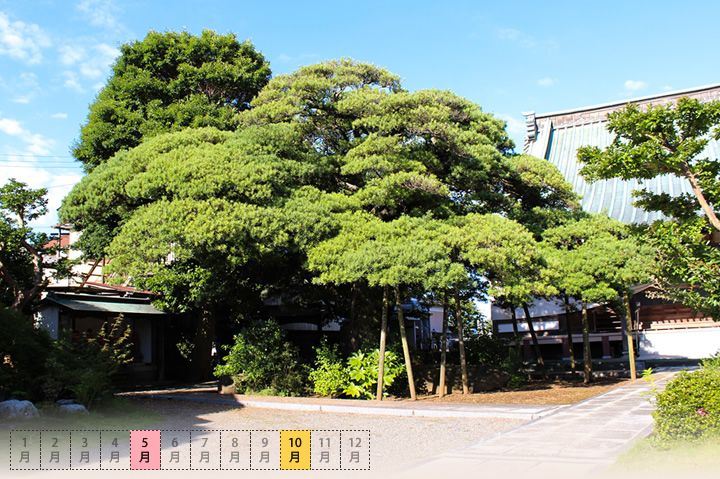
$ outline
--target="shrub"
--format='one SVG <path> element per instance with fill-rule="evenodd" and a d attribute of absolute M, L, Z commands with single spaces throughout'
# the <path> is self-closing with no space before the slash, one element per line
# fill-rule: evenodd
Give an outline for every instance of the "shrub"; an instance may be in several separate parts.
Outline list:
<path fill-rule="evenodd" d="M 345 388 L 345 393 L 353 397 L 360 397 L 364 399 L 374 399 L 376 394 L 376 389 L 378 380 L 379 366 L 379 349 L 375 349 L 371 351 L 358 351 L 348 358 L 348 366 L 347 368 L 350 379 L 350 384 Z M 386 351 L 384 365 L 384 388 L 388 388 L 393 385 L 396 378 L 404 371 L 404 364 L 398 360 L 398 356 L 393 351 Z"/>
<path fill-rule="evenodd" d="M 315 349 L 316 353 L 315 369 L 309 373 L 309 378 L 313 385 L 313 391 L 317 394 L 323 396 L 336 397 L 342 395 L 349 384 L 350 380 L 348 371 L 343 365 L 343 361 L 338 352 L 336 344 L 331 349 L 328 345 L 324 337 L 320 347 Z"/>
<path fill-rule="evenodd" d="M 465 342 L 466 359 L 468 364 L 484 365 L 493 368 L 503 368 L 513 352 L 509 345 L 509 341 L 494 335 L 483 333 L 479 333 L 471 336 Z"/>
<path fill-rule="evenodd" d="M 655 420 L 655 439 L 660 442 L 667 442 L 680 439 L 687 440 L 696 440 L 707 437 L 720 435 L 720 368 L 712 367 L 707 367 L 691 372 L 683 371 L 668 383 L 665 390 L 652 393 L 656 400 L 656 410 L 652 413 Z"/>
<path fill-rule="evenodd" d="M 44 374 L 46 360 L 52 348 L 52 340 L 45 330 L 35 327 L 33 320 L 10 308 L 0 308 L 0 401 L 5 396 L 13 396 L 23 399 L 39 399 L 42 395 L 42 383 L 37 379 Z"/>
<path fill-rule="evenodd" d="M 131 354 L 132 344 L 130 327 L 124 324 L 121 316 L 109 324 L 105 324 L 94 338 L 84 336 L 76 339 L 69 330 L 61 332 L 47 362 L 48 374 L 42 378 L 46 400 L 53 401 L 63 394 L 72 396 L 89 409 L 97 398 L 112 392 L 113 387 L 111 378 L 122 366 L 132 360 Z"/>
<path fill-rule="evenodd" d="M 320 348 L 316 348 L 317 359 L 315 363 L 316 367 L 309 375 L 309 379 L 313 382 L 313 390 L 318 395 L 334 397 L 345 396 L 367 399 L 375 399 L 379 368 L 379 349 L 366 348 L 351 355 L 347 360 L 345 365 L 337 350 L 337 346 L 330 348 L 324 339 Z M 385 355 L 384 376 L 385 396 L 398 377 L 404 372 L 404 365 L 393 351 L 388 350 Z"/>
<path fill-rule="evenodd" d="M 216 376 L 227 375 L 235 376 L 235 383 L 239 391 L 246 393 L 260 393 L 278 395 L 296 395 L 302 392 L 304 385 L 303 373 L 297 361 L 298 354 L 296 348 L 285 340 L 285 333 L 275 321 L 270 320 L 265 322 L 257 322 L 250 326 L 243 329 L 235 336 L 233 345 L 222 347 L 229 353 L 223 357 L 224 364 L 216 366 L 214 373 Z"/>

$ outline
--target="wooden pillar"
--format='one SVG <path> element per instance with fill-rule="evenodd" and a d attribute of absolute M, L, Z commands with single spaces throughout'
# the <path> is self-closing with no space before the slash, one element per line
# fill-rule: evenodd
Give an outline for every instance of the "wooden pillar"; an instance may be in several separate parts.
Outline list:
<path fill-rule="evenodd" d="M 610 341 L 608 336 L 603 334 L 602 338 L 603 358 L 605 359 L 610 358 L 612 357 L 610 347 Z"/>

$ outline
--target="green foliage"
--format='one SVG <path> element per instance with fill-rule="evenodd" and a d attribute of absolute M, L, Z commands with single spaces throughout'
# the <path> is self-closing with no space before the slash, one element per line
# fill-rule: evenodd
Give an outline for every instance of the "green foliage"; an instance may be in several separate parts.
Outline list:
<path fill-rule="evenodd" d="M 248 393 L 259 393 L 263 392 L 286 396 L 297 395 L 302 392 L 304 386 L 303 372 L 298 362 L 296 349 L 293 345 L 285 340 L 285 333 L 274 320 L 258 322 L 241 330 L 234 338 L 234 345 L 222 347 L 229 353 L 223 357 L 224 364 L 215 367 L 215 376 L 228 375 L 236 376 L 235 382 L 239 390 Z"/>
<path fill-rule="evenodd" d="M 309 379 L 313 382 L 315 394 L 332 397 L 345 396 L 366 399 L 374 399 L 378 380 L 379 360 L 379 349 L 365 348 L 354 353 L 344 362 L 337 350 L 337 346 L 330 348 L 324 340 L 320 347 L 316 349 L 317 358 L 315 364 L 315 368 L 309 373 Z M 393 351 L 388 350 L 385 354 L 384 373 L 384 381 L 385 391 L 392 386 L 395 382 L 405 371 L 403 363 Z"/>
<path fill-rule="evenodd" d="M 713 367 L 705 367 L 699 370 L 691 372 L 683 371 L 669 381 L 664 391 L 654 393 L 656 405 L 656 410 L 652 413 L 655 420 L 655 430 L 654 439 L 661 443 L 667 443 L 677 440 L 699 440 L 720 435 L 720 369 Z"/>
<path fill-rule="evenodd" d="M 52 401 L 63 395 L 71 395 L 89 409 L 98 397 L 107 395 L 113 391 L 112 376 L 120 370 L 121 366 L 131 362 L 132 339 L 130 327 L 125 325 L 121 316 L 110 324 L 106 323 L 94 337 L 87 336 L 73 337 L 72 332 L 68 330 L 62 331 L 47 362 L 47 375 L 42 378 L 47 400 Z"/>
<path fill-rule="evenodd" d="M 657 252 L 657 266 L 654 277 L 655 284 L 660 287 L 662 297 L 672 301 L 678 301 L 707 317 L 720 318 L 720 250 L 708 240 L 706 219 L 699 217 L 681 223 L 670 221 L 657 221 L 645 230 L 645 237 Z"/>
<path fill-rule="evenodd" d="M 716 248 L 708 244 L 707 231 L 720 231 L 720 222 L 713 208 L 720 200 L 720 159 L 715 155 L 705 156 L 703 153 L 711 137 L 720 138 L 720 101 L 702 102 L 696 99 L 680 98 L 676 104 L 651 105 L 646 108 L 632 104 L 608 116 L 608 129 L 617 136 L 608 148 L 586 147 L 578 149 L 578 159 L 585 164 L 581 172 L 589 181 L 611 178 L 650 180 L 666 174 L 671 174 L 688 180 L 694 193 L 674 196 L 664 193 L 656 194 L 644 189 L 634 192 L 639 199 L 635 205 L 649 211 L 662 212 L 670 220 L 658 221 L 646 230 L 646 237 L 657 250 L 659 257 L 655 283 L 664 291 L 665 297 L 686 304 L 710 317 L 717 317 L 720 312 L 720 291 L 716 287 L 720 282 L 720 259 Z"/>
<path fill-rule="evenodd" d="M 34 400 L 42 398 L 42 381 L 37 380 L 46 372 L 46 360 L 53 346 L 51 339 L 45 330 L 37 328 L 32 319 L 13 309 L 0 307 L 0 363 L 0 397 L 13 395 L 20 398 Z"/>
<path fill-rule="evenodd" d="M 493 368 L 502 368 L 507 362 L 509 357 L 512 353 L 509 345 L 509 341 L 494 335 L 483 333 L 475 333 L 465 340 L 465 348 L 467 363 L 487 366 Z"/>
<path fill-rule="evenodd" d="M 11 178 L 8 183 L 0 188 L 0 303 L 21 310 L 25 309 L 38 298 L 47 282 L 43 275 L 43 266 L 42 249 L 48 240 L 47 235 L 33 232 L 28 223 L 44 215 L 47 211 L 46 189 L 35 190 L 27 188 L 27 184 Z"/>
<path fill-rule="evenodd" d="M 342 395 L 349 384 L 350 378 L 348 371 L 343 364 L 343 360 L 338 351 L 337 345 L 330 347 L 324 338 L 320 347 L 315 349 L 316 353 L 315 367 L 309 374 L 309 379 L 313 384 L 313 392 L 321 396 L 336 397 Z"/>
<path fill-rule="evenodd" d="M 113 66 L 113 74 L 90 107 L 87 123 L 82 127 L 80 138 L 73 147 L 73 154 L 89 171 L 110 158 L 119 151 L 137 146 L 144 138 L 185 128 L 210 126 L 225 130 L 235 130 L 239 124 L 238 113 L 248 108 L 250 102 L 268 81 L 271 73 L 268 63 L 249 41 L 240 43 L 234 34 L 221 35 L 205 29 L 199 38 L 186 32 L 148 33 L 144 40 L 121 46 L 121 55 Z"/>
<path fill-rule="evenodd" d="M 359 397 L 365 399 L 375 399 L 375 394 L 376 386 L 378 382 L 379 360 L 379 349 L 375 349 L 371 351 L 357 351 L 347 359 L 347 368 L 350 379 L 350 384 L 345 388 L 345 393 L 353 397 Z M 392 386 L 396 378 L 402 374 L 405 370 L 403 363 L 395 353 L 391 351 L 385 351 L 384 376 L 384 384 L 385 388 Z"/>

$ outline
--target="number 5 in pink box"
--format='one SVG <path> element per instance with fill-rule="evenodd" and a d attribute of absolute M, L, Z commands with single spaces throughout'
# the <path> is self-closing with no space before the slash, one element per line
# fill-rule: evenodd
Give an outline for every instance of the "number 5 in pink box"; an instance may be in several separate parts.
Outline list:
<path fill-rule="evenodd" d="M 141 430 L 130 430 L 130 470 L 154 470 L 162 468 L 160 460 L 161 454 L 161 430 L 155 430 L 145 431 Z"/>

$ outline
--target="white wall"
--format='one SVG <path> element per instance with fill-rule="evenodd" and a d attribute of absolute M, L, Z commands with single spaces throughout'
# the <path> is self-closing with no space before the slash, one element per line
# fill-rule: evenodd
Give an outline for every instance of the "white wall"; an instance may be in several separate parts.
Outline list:
<path fill-rule="evenodd" d="M 720 350 L 720 326 L 711 328 L 702 328 L 673 330 L 643 331 L 639 334 L 640 346 L 639 358 L 688 358 L 695 359 L 706 358 Z"/>

